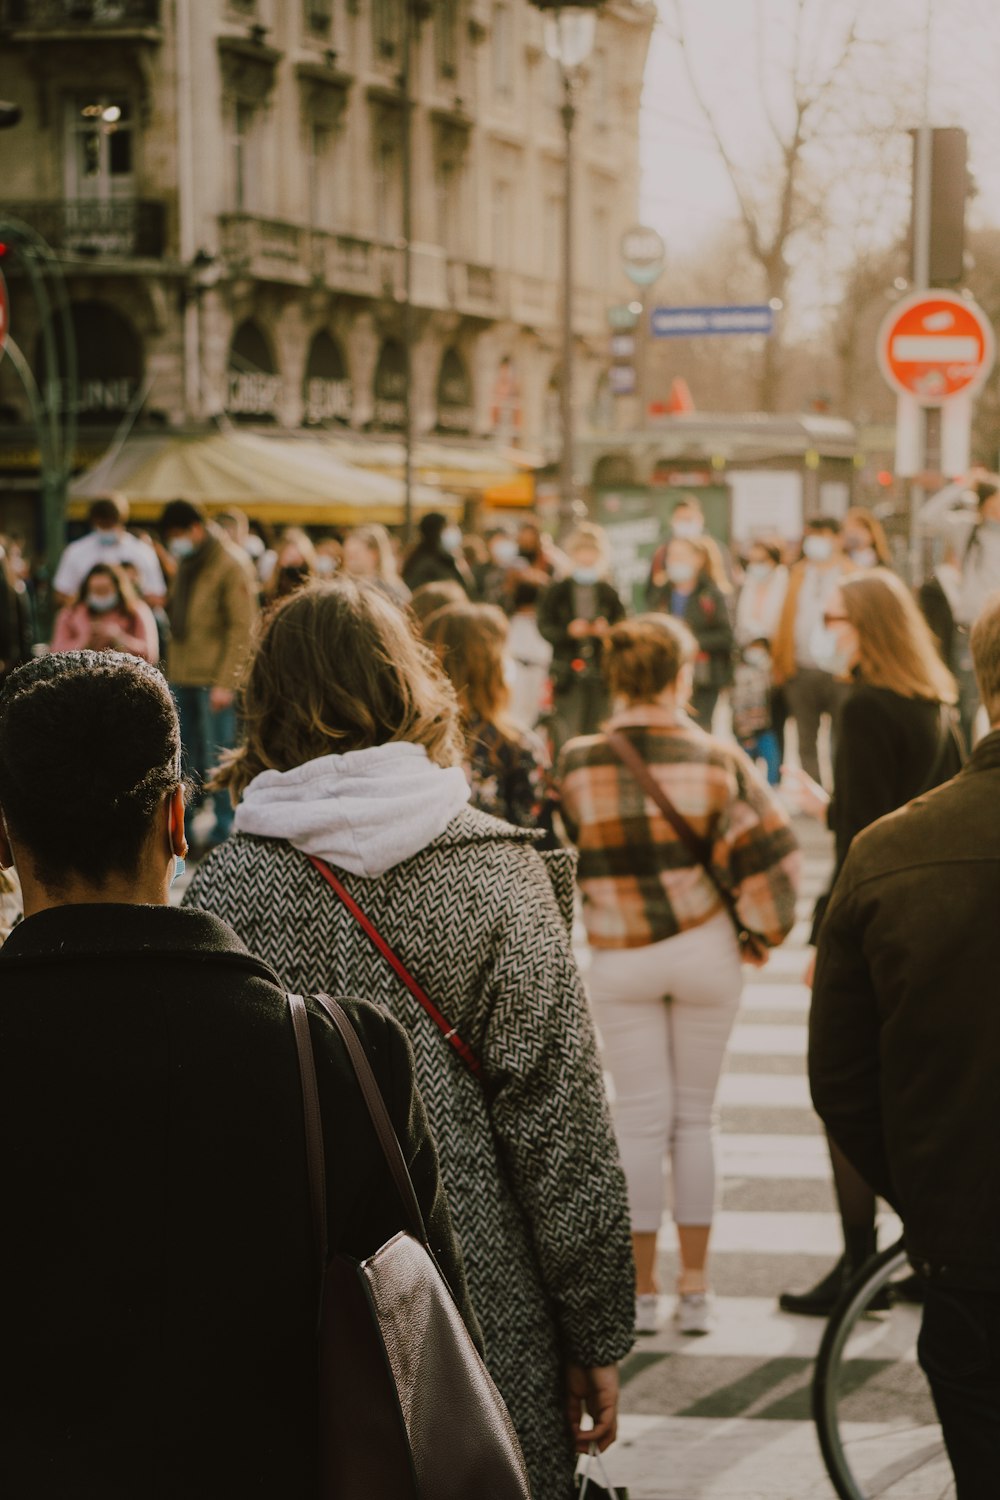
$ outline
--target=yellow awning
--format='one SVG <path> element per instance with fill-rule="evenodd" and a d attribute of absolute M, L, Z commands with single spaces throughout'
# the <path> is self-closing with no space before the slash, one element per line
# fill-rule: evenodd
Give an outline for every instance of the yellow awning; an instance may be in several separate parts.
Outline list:
<path fill-rule="evenodd" d="M 513 480 L 484 490 L 482 498 L 485 505 L 496 509 L 533 507 L 535 502 L 535 481 L 532 473 L 524 473 Z"/>

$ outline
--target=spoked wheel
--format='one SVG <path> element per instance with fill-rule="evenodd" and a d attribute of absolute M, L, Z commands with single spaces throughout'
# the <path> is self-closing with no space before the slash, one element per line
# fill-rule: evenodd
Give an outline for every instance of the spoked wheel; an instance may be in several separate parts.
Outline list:
<path fill-rule="evenodd" d="M 930 1391 L 915 1352 L 923 1309 L 893 1292 L 911 1273 L 901 1242 L 872 1258 L 847 1288 L 830 1318 L 819 1350 L 813 1384 L 813 1415 L 825 1464 L 840 1500 L 955 1500 L 955 1484 Z"/>

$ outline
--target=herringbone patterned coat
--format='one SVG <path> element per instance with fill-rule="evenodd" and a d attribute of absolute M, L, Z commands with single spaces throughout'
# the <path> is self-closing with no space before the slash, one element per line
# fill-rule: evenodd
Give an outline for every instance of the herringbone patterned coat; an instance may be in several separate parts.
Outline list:
<path fill-rule="evenodd" d="M 195 875 L 184 901 L 222 917 L 295 991 L 358 995 L 385 1005 L 407 1030 L 414 1048 L 418 1080 L 439 1145 L 442 1173 L 486 1344 L 488 1363 L 511 1411 L 528 1463 L 534 1500 L 569 1500 L 574 1460 L 564 1414 L 564 1362 L 604 1366 L 624 1356 L 632 1344 L 634 1286 L 625 1189 L 599 1069 L 594 1032 L 567 934 L 572 865 L 566 855 L 549 858 L 552 880 L 528 833 L 467 808 L 428 848 L 374 880 L 339 873 L 351 894 L 482 1061 L 483 1081 L 474 1078 L 305 857 L 284 841 L 237 835 L 218 849 Z"/>

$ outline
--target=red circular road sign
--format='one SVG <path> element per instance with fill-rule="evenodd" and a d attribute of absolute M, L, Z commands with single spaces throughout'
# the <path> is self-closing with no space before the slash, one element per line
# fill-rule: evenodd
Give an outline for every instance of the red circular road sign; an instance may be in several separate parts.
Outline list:
<path fill-rule="evenodd" d="M 960 394 L 976 391 L 990 373 L 996 352 L 992 326 L 979 305 L 952 292 L 932 289 L 914 293 L 894 305 L 884 319 L 878 334 L 877 351 L 880 368 L 889 385 L 899 393 L 915 397 L 922 405 L 939 405 Z"/>
<path fill-rule="evenodd" d="M 9 299 L 5 280 L 0 270 L 0 357 L 2 357 L 9 330 Z"/>

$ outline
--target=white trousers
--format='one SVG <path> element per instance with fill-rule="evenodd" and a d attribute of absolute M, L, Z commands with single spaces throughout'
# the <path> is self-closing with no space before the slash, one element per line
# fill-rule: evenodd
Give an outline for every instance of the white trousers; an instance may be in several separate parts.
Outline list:
<path fill-rule="evenodd" d="M 714 1104 L 727 1043 L 739 1004 L 743 980 L 738 941 L 730 918 L 723 911 L 703 925 L 657 943 L 628 950 L 593 950 L 588 987 L 615 1089 L 615 1125 L 627 1182 L 633 1232 L 648 1233 L 659 1230 L 663 1211 L 663 1168 L 665 1152 L 671 1153 L 675 1223 L 706 1227 L 712 1223 L 715 1201 Z"/>

